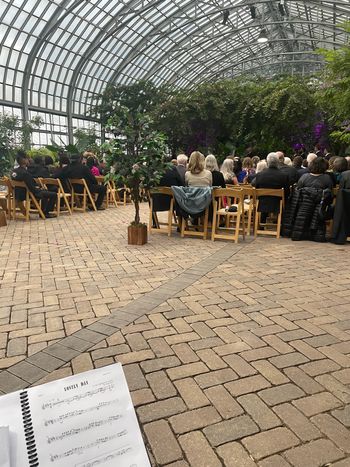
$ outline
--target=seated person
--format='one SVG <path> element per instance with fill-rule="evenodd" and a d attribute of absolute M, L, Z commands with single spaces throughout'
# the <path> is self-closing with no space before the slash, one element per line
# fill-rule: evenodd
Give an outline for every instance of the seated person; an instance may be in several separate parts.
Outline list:
<path fill-rule="evenodd" d="M 267 164 L 265 158 L 257 163 L 257 165 L 255 173 L 252 174 L 247 177 L 246 177 L 244 182 L 249 184 L 250 182 L 250 185 L 255 178 L 257 174 L 261 172 L 267 168 Z"/>
<path fill-rule="evenodd" d="M 99 176 L 101 175 L 95 158 L 93 156 L 89 156 L 87 159 L 86 165 L 90 170 L 90 171 L 94 177 Z"/>
<path fill-rule="evenodd" d="M 159 186 L 162 187 L 181 186 L 183 185 L 181 177 L 178 171 L 176 166 L 172 166 L 171 168 L 167 169 L 161 178 L 159 182 Z M 153 211 L 156 212 L 164 211 L 168 211 L 170 207 L 171 196 L 160 194 L 152 194 L 153 202 Z M 153 227 L 157 226 L 154 222 Z"/>
<path fill-rule="evenodd" d="M 339 157 L 334 161 L 333 172 L 327 172 L 332 178 L 334 185 L 338 185 L 340 181 L 341 175 L 344 172 L 348 170 L 348 165 L 347 160 L 343 157 Z"/>
<path fill-rule="evenodd" d="M 350 189 L 350 170 L 347 170 L 341 174 L 339 185 L 339 188 L 342 189 Z"/>
<path fill-rule="evenodd" d="M 226 184 L 237 185 L 238 185 L 239 182 L 237 178 L 236 174 L 234 170 L 234 162 L 231 158 L 226 158 L 223 163 L 221 167 L 221 172 L 223 175 Z"/>
<path fill-rule="evenodd" d="M 53 178 L 60 178 L 63 169 L 70 164 L 70 160 L 68 155 L 64 153 L 60 153 L 62 154 L 59 154 L 59 163 L 58 167 L 56 167 L 53 173 Z M 65 193 L 70 193 L 70 189 L 69 185 L 66 180 L 62 181 L 61 182 Z"/>
<path fill-rule="evenodd" d="M 292 185 L 296 183 L 299 178 L 299 176 L 298 172 L 296 168 L 286 163 L 285 156 L 283 152 L 282 151 L 278 151 L 276 152 L 278 159 L 279 157 L 279 170 L 283 173 L 287 174 L 287 175 L 289 179 L 289 185 Z"/>
<path fill-rule="evenodd" d="M 95 177 L 91 173 L 89 168 L 81 163 L 81 156 L 78 154 L 71 154 L 71 164 L 64 167 L 59 177 L 62 183 L 67 183 L 71 179 L 85 179 L 89 189 L 91 193 L 97 193 L 96 208 L 99 210 L 105 210 L 102 206 L 103 201 L 106 194 L 107 188 L 105 185 L 99 185 Z M 83 190 L 83 187 L 77 186 L 75 191 Z"/>
<path fill-rule="evenodd" d="M 188 170 L 185 174 L 185 181 L 188 186 L 212 186 L 212 173 L 204 168 L 205 166 L 205 158 L 203 154 L 198 151 L 194 151 L 190 156 Z"/>
<path fill-rule="evenodd" d="M 246 175 L 246 171 L 244 169 L 243 171 L 242 161 L 239 156 L 235 156 L 233 160 L 234 161 L 233 172 L 235 173 L 237 181 L 238 182 L 233 184 L 243 183 L 244 179 Z"/>
<path fill-rule="evenodd" d="M 226 188 L 225 180 L 223 175 L 219 170 L 219 169 L 216 158 L 214 155 L 210 154 L 205 159 L 205 169 L 209 170 L 212 174 L 212 184 L 215 188 L 216 187 Z"/>
<path fill-rule="evenodd" d="M 53 159 L 51 156 L 45 156 L 44 159 L 44 165 L 47 170 L 49 174 L 49 177 L 52 177 L 55 169 L 55 167 Z"/>
<path fill-rule="evenodd" d="M 328 161 L 322 157 L 318 157 L 309 164 L 309 173 L 302 175 L 297 184 L 298 188 L 310 187 L 324 189 L 333 189 L 334 184 L 331 177 L 327 172 L 328 166 Z"/>
<path fill-rule="evenodd" d="M 34 194 L 35 198 L 41 201 L 41 206 L 44 214 L 46 218 L 53 217 L 49 214 L 54 208 L 54 206 L 57 199 L 57 193 L 42 189 L 37 185 L 35 181 L 33 176 L 28 172 L 27 168 L 29 164 L 29 160 L 27 156 L 23 151 L 19 151 L 17 155 L 16 160 L 19 166 L 13 170 L 11 177 L 14 181 L 20 181 L 25 183 L 29 191 Z M 24 188 L 15 188 L 15 196 L 16 200 L 20 201 L 24 201 L 26 198 L 26 193 Z"/>
<path fill-rule="evenodd" d="M 48 170 L 44 165 L 44 162 L 43 157 L 38 155 L 33 158 L 33 163 L 28 165 L 27 170 L 28 173 L 34 178 L 49 178 L 50 174 Z"/>
<path fill-rule="evenodd" d="M 242 168 L 245 173 L 245 175 L 243 181 L 244 182 L 249 175 L 253 175 L 255 173 L 255 169 L 253 165 L 253 162 L 251 157 L 246 157 L 243 159 Z"/>
<path fill-rule="evenodd" d="M 280 171 L 279 168 L 279 158 L 277 154 L 273 152 L 268 154 L 266 161 L 267 165 L 267 168 L 257 174 L 255 178 L 252 181 L 252 185 L 258 189 L 261 188 L 279 189 L 283 188 L 284 192 L 285 202 L 288 198 L 290 189 L 289 184 L 289 178 L 287 174 Z M 259 203 L 259 211 L 263 213 L 262 222 L 265 221 L 268 213 L 279 213 L 280 199 L 274 196 L 268 196 L 266 197 L 261 197 Z"/>
<path fill-rule="evenodd" d="M 177 157 L 177 164 L 176 168 L 180 176 L 182 181 L 182 185 L 185 186 L 185 174 L 187 170 L 187 165 L 188 157 L 184 154 L 179 154 Z"/>

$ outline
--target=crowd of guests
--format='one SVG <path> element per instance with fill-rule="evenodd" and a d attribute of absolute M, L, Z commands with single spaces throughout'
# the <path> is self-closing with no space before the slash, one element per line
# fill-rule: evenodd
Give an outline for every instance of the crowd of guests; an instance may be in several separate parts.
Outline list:
<path fill-rule="evenodd" d="M 173 166 L 164 176 L 160 183 L 164 186 L 174 185 L 181 186 L 215 186 L 224 188 L 228 185 L 251 184 L 259 188 L 288 188 L 296 183 L 298 187 L 332 188 L 340 183 L 343 173 L 350 170 L 350 157 L 333 157 L 327 158 L 318 156 L 314 153 L 309 153 L 305 159 L 297 154 L 293 159 L 286 157 L 282 151 L 271 152 L 266 159 L 261 160 L 259 156 L 241 158 L 234 156 L 230 156 L 224 160 L 220 168 L 214 155 L 205 156 L 198 151 L 194 151 L 189 158 L 184 154 L 180 154 L 177 158 L 172 160 Z"/>
<path fill-rule="evenodd" d="M 286 207 L 284 221 L 289 227 L 285 229 L 286 235 L 295 240 L 310 239 L 318 241 L 324 241 L 326 237 L 325 221 L 333 217 L 333 188 L 338 187 L 345 190 L 350 190 L 350 157 L 332 157 L 329 153 L 327 156 L 310 153 L 304 158 L 298 155 L 292 158 L 286 157 L 282 151 L 271 152 L 262 161 L 258 156 L 252 157 L 245 157 L 242 161 L 239 157 L 231 156 L 225 159 L 220 168 L 214 155 L 205 156 L 201 153 L 195 150 L 188 159 L 183 153 L 173 160 L 173 166 L 164 176 L 160 183 L 164 186 L 199 186 L 206 187 L 211 186 L 224 188 L 231 185 L 250 184 L 256 188 L 279 189 L 284 188 L 284 201 Z M 342 199 L 342 210 L 337 214 L 337 220 L 336 224 L 343 233 L 342 238 L 350 228 L 350 207 L 346 192 Z M 272 197 L 260 198 L 259 209 L 262 213 L 261 219 L 264 223 L 268 213 L 278 214 L 279 210 L 279 199 Z"/>
<path fill-rule="evenodd" d="M 97 194 L 97 198 L 95 202 L 96 207 L 99 211 L 105 209 L 102 205 L 106 194 L 106 185 L 98 183 L 96 177 L 104 174 L 106 169 L 105 164 L 100 164 L 93 153 L 86 152 L 82 155 L 61 153 L 58 157 L 58 163 L 54 164 L 52 157 L 48 156 L 43 157 L 38 155 L 32 159 L 23 151 L 19 151 L 16 158 L 16 165 L 13 170 L 11 176 L 12 180 L 16 181 L 25 182 L 27 187 L 41 203 L 42 209 L 45 217 L 52 217 L 52 212 L 57 201 L 57 188 L 49 184 L 45 190 L 37 180 L 42 179 L 53 178 L 60 179 L 63 188 L 66 193 L 70 193 L 70 179 L 84 179 L 91 193 Z M 15 196 L 17 201 L 24 201 L 26 197 L 26 189 L 18 187 L 15 190 Z M 75 192 L 82 193 L 83 189 L 82 185 L 75 185 Z M 91 210 L 92 206 L 88 205 Z"/>

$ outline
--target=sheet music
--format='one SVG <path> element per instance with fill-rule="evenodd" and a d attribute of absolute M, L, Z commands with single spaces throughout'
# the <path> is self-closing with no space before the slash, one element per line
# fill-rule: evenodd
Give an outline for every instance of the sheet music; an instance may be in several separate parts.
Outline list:
<path fill-rule="evenodd" d="M 21 391 L 17 391 L 1 397 L 0 400 L 0 425 L 9 426 L 10 453 L 10 463 L 11 467 L 15 466 L 28 467 L 28 462 L 22 414 L 19 395 Z M 0 440 L 0 452 L 3 448 L 2 440 Z"/>
<path fill-rule="evenodd" d="M 151 467 L 149 462 L 140 431 L 121 364 L 116 364 L 87 372 L 30 389 L 29 398 L 37 450 L 39 456 L 40 466 L 65 467 L 96 467 L 100 466 L 121 467 Z"/>

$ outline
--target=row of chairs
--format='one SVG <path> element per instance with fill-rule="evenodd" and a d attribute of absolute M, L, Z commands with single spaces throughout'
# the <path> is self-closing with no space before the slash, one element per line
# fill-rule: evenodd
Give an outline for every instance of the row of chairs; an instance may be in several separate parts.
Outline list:
<path fill-rule="evenodd" d="M 214 242 L 216 239 L 233 240 L 237 244 L 240 233 L 245 240 L 245 235 L 269 235 L 279 238 L 282 224 L 282 214 L 284 206 L 284 189 L 257 189 L 248 185 L 232 186 L 225 188 L 215 188 L 212 193 L 213 205 L 213 213 L 211 223 L 211 238 Z M 180 231 L 181 237 L 190 236 L 197 236 L 204 239 L 208 238 L 209 214 L 209 206 L 205 211 L 204 215 L 198 225 L 191 226 L 188 219 L 175 217 L 175 201 L 171 187 L 158 187 L 150 191 L 149 233 L 165 233 L 171 237 L 174 226 Z M 269 196 L 279 198 L 279 212 L 274 219 L 268 218 L 262 223 L 259 207 L 260 199 Z M 158 213 L 154 211 L 153 194 L 170 196 L 170 207 L 167 213 L 167 222 L 159 222 Z"/>
<path fill-rule="evenodd" d="M 36 181 L 41 188 L 57 192 L 57 198 L 54 211 L 51 213 L 58 217 L 63 212 L 71 215 L 75 211 L 85 212 L 89 204 L 96 211 L 95 199 L 84 179 L 69 179 L 70 193 L 65 192 L 60 179 L 52 178 L 37 178 Z M 5 177 L 0 179 L 0 185 L 6 187 L 6 191 L 0 192 L 0 204 L 7 215 L 8 219 L 17 219 L 19 214 L 24 217 L 27 222 L 30 218 L 30 213 L 37 213 L 41 218 L 45 218 L 40 201 L 28 189 L 25 182 L 15 181 Z M 106 184 L 107 191 L 105 201 L 105 207 L 108 208 L 111 204 L 118 208 L 118 205 L 125 205 L 129 202 L 128 189 L 118 189 L 113 181 L 108 181 Z M 15 188 L 25 190 L 25 198 L 23 202 L 16 200 L 15 195 Z M 96 177 L 99 184 L 105 184 L 104 176 Z"/>

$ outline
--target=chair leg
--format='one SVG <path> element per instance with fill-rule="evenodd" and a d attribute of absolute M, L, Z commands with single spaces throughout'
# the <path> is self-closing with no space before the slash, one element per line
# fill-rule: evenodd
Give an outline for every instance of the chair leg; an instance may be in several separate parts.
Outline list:
<path fill-rule="evenodd" d="M 256 210 L 258 209 L 256 207 L 255 216 L 255 221 L 254 236 L 256 239 L 257 235 L 257 229 L 258 231 L 260 213 Z"/>
<path fill-rule="evenodd" d="M 56 209 L 57 217 L 61 216 L 60 215 L 60 206 L 61 202 L 60 193 L 58 190 L 56 201 Z"/>
<path fill-rule="evenodd" d="M 208 221 L 209 209 L 207 208 L 205 212 L 204 218 L 203 233 L 203 239 L 206 240 L 208 231 Z"/>
<path fill-rule="evenodd" d="M 236 224 L 235 235 L 234 239 L 235 243 L 238 243 L 239 237 L 239 231 L 240 227 L 241 215 L 238 213 L 236 217 Z M 243 229 L 244 227 L 244 218 L 242 223 L 243 225 Z"/>
<path fill-rule="evenodd" d="M 66 206 L 68 211 L 71 216 L 72 214 L 72 210 L 69 203 L 68 199 L 64 191 L 63 193 L 62 193 L 65 205 Z"/>
<path fill-rule="evenodd" d="M 184 234 L 185 228 L 187 221 L 183 216 L 182 220 L 181 229 L 181 237 L 184 238 Z"/>
<path fill-rule="evenodd" d="M 173 199 L 171 199 L 170 205 L 168 213 L 168 237 L 170 237 L 172 232 L 172 222 L 173 204 Z"/>
<path fill-rule="evenodd" d="M 215 200 L 213 210 L 212 232 L 211 239 L 213 241 L 215 241 L 216 228 L 217 220 L 217 203 Z"/>
<path fill-rule="evenodd" d="M 90 192 L 91 191 L 87 192 L 87 195 L 91 203 L 94 210 L 94 211 L 98 211 L 97 210 L 94 199 L 93 198 Z"/>
<path fill-rule="evenodd" d="M 35 197 L 35 196 L 30 194 L 30 197 L 39 213 L 39 216 L 43 219 L 45 220 L 45 216 L 39 203 Z"/>
<path fill-rule="evenodd" d="M 276 238 L 279 239 L 280 237 L 281 224 L 282 216 L 282 201 L 280 204 L 280 209 L 277 220 L 277 227 Z"/>

